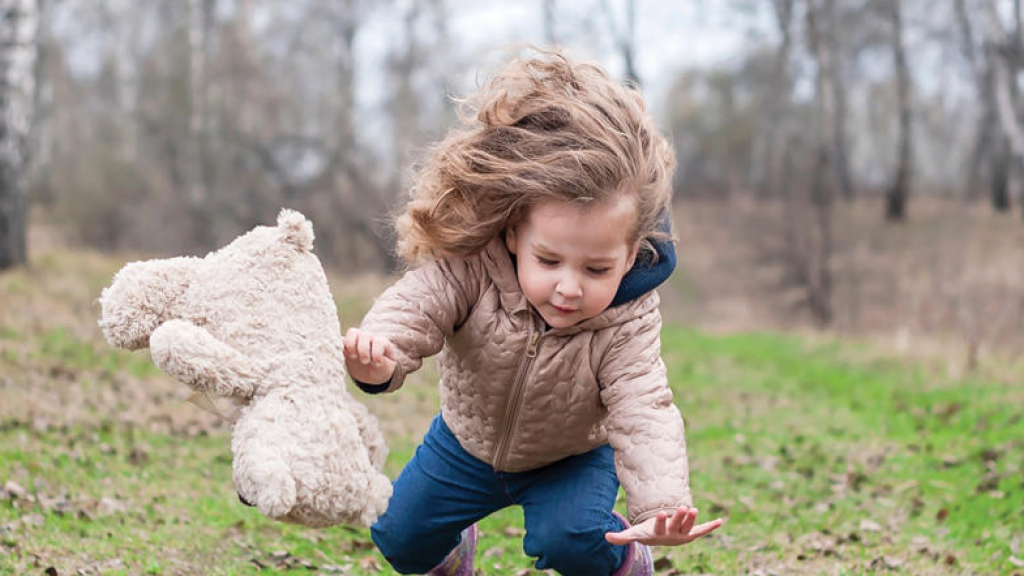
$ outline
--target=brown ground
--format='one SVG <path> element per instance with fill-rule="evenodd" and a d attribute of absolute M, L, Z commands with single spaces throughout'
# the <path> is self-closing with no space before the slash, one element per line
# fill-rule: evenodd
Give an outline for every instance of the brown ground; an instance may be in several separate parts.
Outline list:
<path fill-rule="evenodd" d="M 824 332 L 880 342 L 895 352 L 942 359 L 951 376 L 964 373 L 972 362 L 991 376 L 1006 378 L 1021 367 L 1016 363 L 1024 346 L 1024 222 L 1018 212 L 995 214 L 988 205 L 941 199 L 912 198 L 908 222 L 893 225 L 883 221 L 880 199 L 837 204 L 834 209 L 833 297 L 834 320 Z M 801 287 L 783 284 L 782 204 L 734 200 L 727 203 L 716 201 L 684 201 L 677 205 L 676 220 L 680 266 L 672 281 L 678 291 L 663 290 L 666 317 L 714 331 L 755 330 L 815 330 L 806 306 L 800 305 Z"/>

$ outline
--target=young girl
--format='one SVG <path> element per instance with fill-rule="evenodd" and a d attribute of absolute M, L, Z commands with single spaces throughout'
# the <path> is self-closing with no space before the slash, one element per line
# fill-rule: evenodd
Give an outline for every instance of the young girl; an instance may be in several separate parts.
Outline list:
<path fill-rule="evenodd" d="M 396 391 L 424 358 L 439 353 L 441 411 L 396 482 L 388 510 L 371 529 L 372 539 L 397 572 L 471 576 L 477 536 L 476 521 L 506 506 L 521 505 L 525 520 L 524 552 L 538 559 L 535 566 L 568 576 L 649 575 L 654 572 L 648 545 L 681 545 L 717 529 L 721 519 L 698 525 L 690 494 L 683 421 L 673 401 L 660 353 L 658 295 L 652 290 L 669 276 L 675 264 L 668 217 L 674 159 L 668 144 L 657 132 L 638 92 L 619 85 L 595 65 L 572 62 L 559 53 L 541 52 L 509 63 L 469 101 L 476 111 L 432 149 L 416 181 L 411 200 L 397 222 L 400 255 L 417 266 L 380 296 L 358 329 L 348 330 L 344 347 L 349 375 L 369 393 Z M 620 481 L 626 493 L 628 521 L 612 511 Z"/>

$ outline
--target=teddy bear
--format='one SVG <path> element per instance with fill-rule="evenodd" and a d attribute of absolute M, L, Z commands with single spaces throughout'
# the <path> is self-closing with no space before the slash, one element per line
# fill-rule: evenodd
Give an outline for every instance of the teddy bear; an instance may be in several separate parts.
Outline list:
<path fill-rule="evenodd" d="M 181 257 L 127 263 L 100 296 L 102 333 L 111 345 L 131 350 L 148 347 L 155 365 L 198 392 L 228 399 L 236 405 L 231 440 L 233 479 L 240 500 L 272 519 L 319 528 L 337 524 L 369 526 L 385 509 L 393 487 L 381 470 L 388 451 L 375 418 L 346 391 L 342 340 L 338 315 L 323 268 L 313 252 L 313 225 L 299 212 L 283 209 L 275 226 L 259 226 L 204 257 Z"/>

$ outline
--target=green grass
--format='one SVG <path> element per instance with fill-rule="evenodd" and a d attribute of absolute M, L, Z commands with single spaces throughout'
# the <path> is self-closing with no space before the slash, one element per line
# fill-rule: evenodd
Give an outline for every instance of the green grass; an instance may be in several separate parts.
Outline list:
<path fill-rule="evenodd" d="M 669 326 L 664 333 L 663 350 L 677 402 L 687 421 L 693 492 L 704 517 L 725 516 L 729 522 L 714 536 L 685 547 L 656 550 L 664 574 L 868 574 L 893 569 L 908 574 L 1019 574 L 1010 560 L 1024 537 L 1024 423 L 1020 415 L 1023 396 L 1020 386 L 973 380 L 952 381 L 932 376 L 926 367 L 881 359 L 857 344 L 820 343 L 774 334 L 716 336 Z M 0 575 L 42 572 L 51 565 L 61 574 L 90 569 L 103 574 L 363 574 L 392 573 L 369 542 L 367 531 L 342 528 L 316 530 L 272 522 L 238 503 L 231 482 L 229 439 L 224 429 L 188 433 L 147 430 L 98 413 L 93 421 L 38 428 L 29 417 L 0 420 L 0 485 L 13 481 L 29 494 L 0 500 Z M 98 388 L 128 374 L 143 386 L 156 374 L 145 356 L 117 354 L 56 329 L 40 333 L 18 364 L 23 369 L 58 363 Z M 477 569 L 487 575 L 528 573 L 532 562 L 521 553 L 522 513 L 512 508 L 483 521 Z M 437 407 L 436 400 L 423 384 L 378 401 L 377 407 L 408 404 L 424 420 Z M 411 433 L 392 437 L 387 472 L 394 476 L 411 454 L 419 437 Z"/>
<path fill-rule="evenodd" d="M 134 354 L 113 348 L 103 343 L 85 341 L 72 335 L 66 328 L 59 327 L 44 331 L 39 339 L 39 346 L 30 359 L 40 362 L 46 362 L 80 371 L 103 369 L 110 373 L 123 372 L 135 378 L 142 378 L 162 374 L 145 354 Z"/>
<path fill-rule="evenodd" d="M 1011 538 L 1024 535 L 1024 427 L 1019 410 L 1021 395 L 1019 387 L 976 381 L 951 382 L 933 379 L 921 368 L 889 361 L 850 360 L 861 355 L 853 346 L 811 345 L 797 338 L 766 334 L 711 337 L 690 331 L 668 330 L 663 341 L 678 403 L 688 419 L 694 494 L 712 498 L 711 513 L 728 512 L 729 522 L 723 530 L 735 542 L 711 539 L 697 561 L 682 560 L 679 568 L 726 574 L 743 572 L 750 546 L 759 546 L 758 554 L 802 557 L 807 561 L 837 559 L 847 574 L 862 573 L 875 557 L 894 556 L 918 567 L 912 573 L 933 573 L 971 566 L 984 573 L 1015 573 L 1009 561 Z"/>

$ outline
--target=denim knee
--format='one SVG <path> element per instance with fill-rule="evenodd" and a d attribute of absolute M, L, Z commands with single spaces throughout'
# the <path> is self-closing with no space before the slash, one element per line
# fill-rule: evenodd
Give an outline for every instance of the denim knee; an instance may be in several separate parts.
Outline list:
<path fill-rule="evenodd" d="M 423 558 L 433 551 L 425 548 L 422 537 L 412 531 L 382 527 L 379 522 L 370 527 L 371 537 L 380 552 L 395 571 L 401 574 L 423 574 L 427 572 L 443 560 L 444 554 L 438 559 Z"/>
<path fill-rule="evenodd" d="M 553 569 L 563 576 L 599 576 L 611 574 L 619 567 L 625 556 L 625 548 L 612 545 L 605 540 L 605 527 L 597 523 L 570 525 L 571 519 L 563 518 L 550 521 L 536 526 L 525 535 L 523 548 L 526 554 L 538 558 L 537 569 Z"/>

